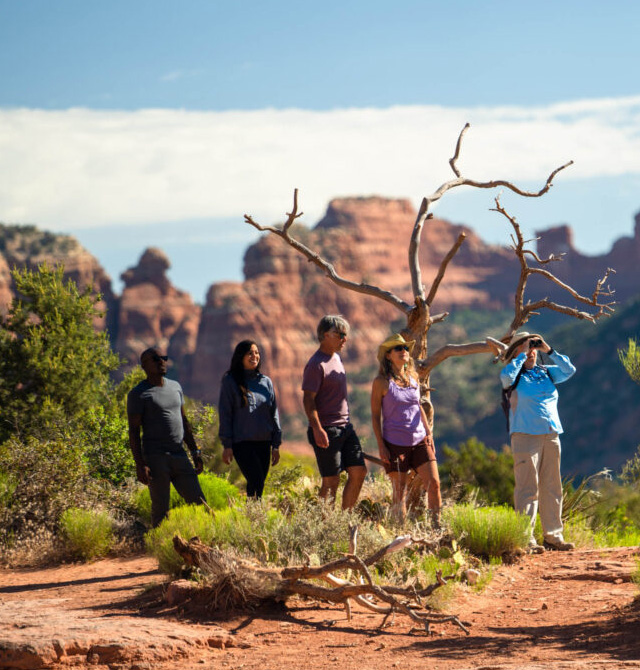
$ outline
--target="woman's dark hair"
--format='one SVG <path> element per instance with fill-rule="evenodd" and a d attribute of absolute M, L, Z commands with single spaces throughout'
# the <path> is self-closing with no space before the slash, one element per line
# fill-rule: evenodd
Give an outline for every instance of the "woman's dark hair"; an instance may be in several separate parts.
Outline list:
<path fill-rule="evenodd" d="M 237 344 L 233 353 L 229 370 L 227 372 L 234 380 L 240 389 L 241 395 L 241 405 L 245 407 L 248 403 L 247 395 L 248 391 L 245 384 L 245 370 L 243 364 L 243 358 L 250 351 L 253 344 L 260 349 L 258 344 L 252 340 L 243 340 Z M 260 362 L 256 369 L 256 373 L 260 373 Z"/>

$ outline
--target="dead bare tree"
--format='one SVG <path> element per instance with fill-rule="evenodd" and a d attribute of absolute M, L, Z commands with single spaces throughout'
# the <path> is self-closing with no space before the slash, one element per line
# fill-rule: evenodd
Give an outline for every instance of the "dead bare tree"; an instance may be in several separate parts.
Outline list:
<path fill-rule="evenodd" d="M 450 357 L 484 353 L 489 353 L 501 359 L 512 335 L 541 309 L 549 309 L 576 318 L 594 321 L 613 312 L 614 301 L 602 301 L 612 296 L 613 291 L 605 284 L 613 270 L 608 268 L 603 278 L 597 281 L 592 296 L 584 296 L 560 280 L 544 266 L 561 259 L 562 255 L 542 259 L 525 245 L 533 240 L 524 240 L 516 219 L 505 211 L 497 197 L 494 210 L 506 217 L 513 228 L 512 247 L 520 263 L 520 274 L 515 292 L 514 317 L 507 332 L 496 338 L 487 335 L 484 341 L 445 345 L 433 352 L 428 351 L 427 338 L 430 327 L 447 319 L 448 312 L 432 314 L 431 308 L 448 266 L 464 242 L 465 236 L 463 232 L 443 259 L 428 291 L 423 283 L 419 254 L 422 232 L 426 223 L 434 217 L 429 208 L 455 187 L 467 186 L 483 189 L 505 188 L 522 197 L 537 198 L 548 192 L 557 174 L 571 165 L 570 161 L 551 172 L 542 188 L 537 191 L 525 191 L 507 180 L 477 181 L 463 177 L 457 165 L 464 136 L 471 125 L 466 124 L 459 135 L 454 154 L 449 162 L 455 177 L 444 183 L 430 195 L 423 198 L 411 235 L 408 252 L 413 300 L 408 302 L 389 291 L 374 285 L 350 280 L 340 275 L 332 264 L 291 235 L 291 225 L 304 214 L 298 211 L 298 190 L 294 191 L 292 209 L 282 227 L 260 225 L 249 215 L 245 215 L 245 221 L 260 231 L 273 233 L 320 268 L 336 286 L 381 299 L 389 303 L 404 314 L 407 320 L 405 334 L 418 343 L 413 352 L 423 385 L 423 398 L 429 422 L 433 424 L 433 407 L 430 396 L 429 377 L 435 367 Z M 546 298 L 525 302 L 525 291 L 529 277 L 536 274 L 545 278 L 568 293 L 575 301 L 585 306 L 580 309 L 559 304 Z M 530 267 L 528 263 L 530 257 L 542 267 Z"/>

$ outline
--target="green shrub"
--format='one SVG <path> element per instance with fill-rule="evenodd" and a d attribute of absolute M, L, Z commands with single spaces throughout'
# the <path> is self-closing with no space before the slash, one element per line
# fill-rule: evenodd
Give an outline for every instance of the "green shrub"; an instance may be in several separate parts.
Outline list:
<path fill-rule="evenodd" d="M 145 537 L 145 545 L 149 553 L 157 559 L 160 570 L 173 575 L 179 574 L 182 564 L 182 559 L 176 552 L 173 546 L 173 539 L 176 534 L 180 534 L 185 539 L 190 539 L 197 536 L 204 543 L 211 543 L 214 536 L 214 526 L 212 516 L 204 506 L 198 505 L 184 505 L 172 509 L 158 527 L 149 531 Z"/>
<path fill-rule="evenodd" d="M 88 510 L 77 508 L 70 508 L 63 513 L 60 520 L 60 525 L 66 548 L 73 557 L 85 560 L 90 560 L 106 556 L 113 546 L 114 540 L 114 521 L 107 512 L 98 510 Z"/>
<path fill-rule="evenodd" d="M 226 478 L 218 476 L 212 473 L 204 473 L 199 476 L 199 481 L 207 503 L 213 509 L 219 510 L 228 506 L 230 501 L 238 499 L 240 495 L 238 488 L 229 482 Z M 139 488 L 134 495 L 133 505 L 136 512 L 147 524 L 151 524 L 151 501 L 148 486 Z M 171 484 L 170 493 L 170 510 L 186 505 L 185 501 Z"/>
<path fill-rule="evenodd" d="M 88 508 L 111 497 L 105 485 L 91 478 L 82 451 L 82 447 L 69 436 L 54 440 L 42 440 L 32 437 L 21 440 L 13 437 L 0 446 L 0 472 L 4 473 L 5 482 L 11 495 L 4 496 L 4 506 L 0 504 L 0 545 L 5 544 L 11 539 L 44 528 L 53 531 L 57 530 L 60 517 L 65 510 L 71 507 Z"/>
<path fill-rule="evenodd" d="M 511 504 L 513 500 L 514 483 L 513 458 L 508 447 L 499 452 L 489 448 L 475 438 L 471 438 L 464 443 L 460 444 L 457 450 L 444 445 L 443 452 L 444 458 L 440 461 L 439 469 L 442 485 L 456 501 L 475 499 L 488 504 Z"/>
<path fill-rule="evenodd" d="M 445 508 L 444 513 L 445 522 L 455 536 L 459 537 L 461 545 L 474 555 L 486 557 L 501 556 L 527 546 L 530 536 L 530 522 L 527 516 L 517 514 L 513 509 L 506 506 L 482 507 L 476 507 L 466 504 Z"/>

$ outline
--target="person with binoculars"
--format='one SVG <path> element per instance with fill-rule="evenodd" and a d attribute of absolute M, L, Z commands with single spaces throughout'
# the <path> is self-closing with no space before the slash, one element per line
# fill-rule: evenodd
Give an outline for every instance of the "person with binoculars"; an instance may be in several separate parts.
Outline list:
<path fill-rule="evenodd" d="M 576 369 L 567 356 L 560 354 L 547 344 L 541 335 L 523 332 L 513 334 L 505 354 L 506 364 L 500 375 L 502 385 L 509 397 L 509 428 L 515 475 L 514 503 L 516 511 L 526 514 L 531 519 L 531 536 L 529 547 L 531 553 L 542 553 L 545 549 L 566 551 L 573 550 L 574 544 L 564 541 L 562 518 L 562 485 L 560 471 L 560 435 L 563 431 L 557 409 L 558 395 L 556 385 L 567 380 L 575 373 Z M 543 531 L 544 541 L 542 546 L 538 545 L 533 533 L 538 507 Z M 549 358 L 552 365 L 545 366 L 538 363 L 538 352 L 544 352 Z"/>

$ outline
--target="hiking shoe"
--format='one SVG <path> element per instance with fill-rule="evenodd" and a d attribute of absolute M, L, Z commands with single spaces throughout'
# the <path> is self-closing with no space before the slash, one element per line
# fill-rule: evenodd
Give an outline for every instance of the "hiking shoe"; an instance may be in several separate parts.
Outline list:
<path fill-rule="evenodd" d="M 544 549 L 548 550 L 563 551 L 571 551 L 575 549 L 575 544 L 561 540 L 554 540 L 553 542 L 545 540 L 544 543 Z"/>
<path fill-rule="evenodd" d="M 527 552 L 527 553 L 532 554 L 541 554 L 545 552 L 545 547 L 542 547 L 544 546 L 538 544 L 534 541 L 528 545 Z"/>

